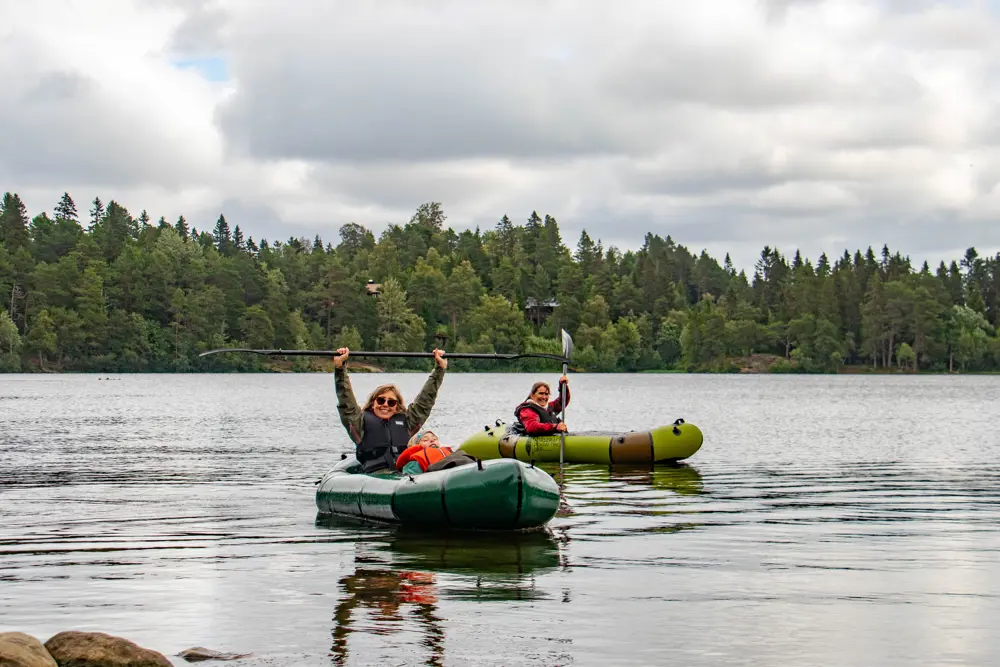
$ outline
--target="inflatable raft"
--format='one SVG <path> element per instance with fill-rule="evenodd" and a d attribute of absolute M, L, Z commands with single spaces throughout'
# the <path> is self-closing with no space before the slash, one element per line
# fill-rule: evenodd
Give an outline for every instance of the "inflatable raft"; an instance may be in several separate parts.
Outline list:
<path fill-rule="evenodd" d="M 596 431 L 570 432 L 565 435 L 564 462 L 571 463 L 627 464 L 676 462 L 690 457 L 699 450 L 703 442 L 703 434 L 698 427 L 679 418 L 673 424 L 657 427 L 648 431 L 610 432 Z M 472 436 L 460 445 L 462 450 L 480 459 L 514 459 L 533 462 L 560 462 L 560 435 L 534 436 L 520 435 L 498 419 L 494 426 L 485 425 L 484 430 Z"/>
<path fill-rule="evenodd" d="M 355 457 L 347 457 L 317 482 L 316 503 L 320 515 L 339 515 L 385 523 L 441 530 L 526 530 L 543 526 L 555 515 L 559 501 L 559 488 L 550 475 L 542 470 L 519 461 L 491 460 L 415 475 L 388 473 L 365 474 Z"/>

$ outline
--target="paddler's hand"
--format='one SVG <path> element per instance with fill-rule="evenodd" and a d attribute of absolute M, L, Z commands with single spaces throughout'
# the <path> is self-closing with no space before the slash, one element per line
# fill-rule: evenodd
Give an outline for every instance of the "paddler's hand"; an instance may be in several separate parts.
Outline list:
<path fill-rule="evenodd" d="M 437 365 L 439 367 L 443 370 L 447 368 L 448 362 L 442 356 L 446 353 L 442 350 L 438 349 L 434 349 L 433 352 L 434 358 Z"/>
<path fill-rule="evenodd" d="M 341 347 L 336 351 L 338 356 L 333 357 L 334 368 L 340 369 L 346 361 L 349 355 L 349 349 L 345 347 Z"/>
<path fill-rule="evenodd" d="M 559 383 L 562 384 L 568 384 L 568 378 L 565 374 L 560 377 Z"/>
<path fill-rule="evenodd" d="M 561 432 L 565 432 L 569 429 L 567 429 L 567 425 L 565 423 L 559 422 L 556 427 L 556 431 Z"/>

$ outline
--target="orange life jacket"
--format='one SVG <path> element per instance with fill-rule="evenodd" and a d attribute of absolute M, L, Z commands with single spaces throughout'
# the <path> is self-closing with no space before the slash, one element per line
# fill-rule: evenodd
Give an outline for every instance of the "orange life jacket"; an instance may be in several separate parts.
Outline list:
<path fill-rule="evenodd" d="M 400 588 L 397 596 L 400 601 L 415 604 L 435 604 L 438 600 L 435 593 L 435 581 L 433 573 L 404 571 L 399 573 L 400 581 Z"/>
<path fill-rule="evenodd" d="M 396 470 L 401 471 L 406 464 L 411 461 L 416 461 L 425 472 L 430 465 L 445 458 L 449 455 L 453 453 L 451 448 L 447 447 L 440 447 L 424 445 L 413 445 L 406 448 L 396 460 Z"/>

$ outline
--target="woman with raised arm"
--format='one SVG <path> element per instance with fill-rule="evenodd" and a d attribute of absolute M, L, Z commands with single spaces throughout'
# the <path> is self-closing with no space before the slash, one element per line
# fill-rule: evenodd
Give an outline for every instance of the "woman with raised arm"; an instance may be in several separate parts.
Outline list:
<path fill-rule="evenodd" d="M 447 367 L 443 350 L 435 349 L 433 353 L 436 365 L 421 391 L 408 408 L 397 386 L 393 384 L 380 385 L 370 394 L 363 408 L 358 407 L 346 369 L 346 362 L 349 356 L 349 348 L 339 348 L 333 360 L 338 409 L 342 422 L 356 448 L 356 456 L 366 473 L 377 471 L 394 472 L 397 458 L 405 450 L 412 435 L 418 432 L 428 418 L 433 407 Z"/>

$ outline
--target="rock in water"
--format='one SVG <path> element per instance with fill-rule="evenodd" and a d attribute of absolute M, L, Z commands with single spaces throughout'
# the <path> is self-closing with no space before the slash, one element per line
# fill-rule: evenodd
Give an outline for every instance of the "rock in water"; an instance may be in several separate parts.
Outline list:
<path fill-rule="evenodd" d="M 0 634 L 0 667 L 57 667 L 57 663 L 39 640 L 32 636 L 19 632 L 5 632 Z"/>
<path fill-rule="evenodd" d="M 45 647 L 60 667 L 172 667 L 172 663 L 161 653 L 143 648 L 128 640 L 98 632 L 67 631 L 59 633 L 51 638 L 45 643 Z"/>
<path fill-rule="evenodd" d="M 234 660 L 250 656 L 250 654 L 221 653 L 213 650 L 202 647 L 192 647 L 181 652 L 178 655 L 188 661 L 193 662 L 207 660 Z"/>

